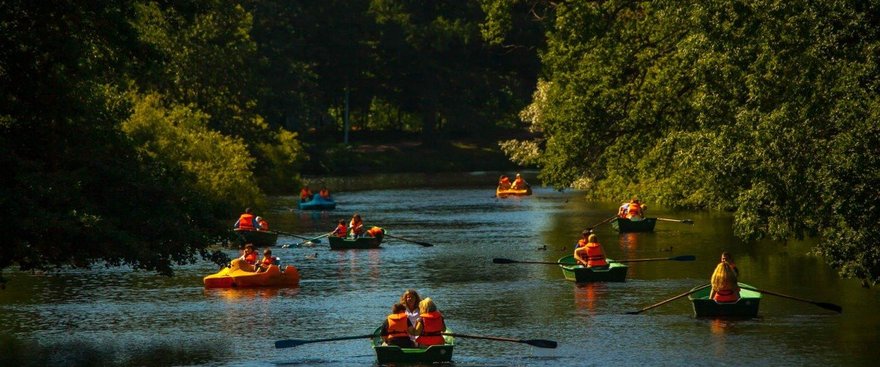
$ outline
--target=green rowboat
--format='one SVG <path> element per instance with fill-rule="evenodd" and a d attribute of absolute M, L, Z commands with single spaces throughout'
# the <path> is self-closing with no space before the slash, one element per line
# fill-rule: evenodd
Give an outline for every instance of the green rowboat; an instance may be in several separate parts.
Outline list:
<path fill-rule="evenodd" d="M 747 284 L 740 282 L 740 298 L 738 301 L 729 303 L 719 303 L 708 298 L 712 287 L 707 287 L 688 296 L 693 304 L 694 313 L 696 317 L 755 317 L 757 315 L 762 294 L 754 291 L 748 290 L 742 287 L 753 287 Z"/>
<path fill-rule="evenodd" d="M 329 236 L 328 239 L 331 250 L 360 249 L 368 249 L 379 248 L 382 239 L 378 237 L 360 237 L 355 239 L 344 237 Z"/>
<path fill-rule="evenodd" d="M 607 269 L 598 269 L 588 268 L 581 265 L 578 265 L 572 254 L 561 258 L 557 261 L 561 269 L 566 280 L 573 281 L 577 283 L 598 282 L 625 282 L 628 266 L 623 264 L 611 262 L 611 259 L 606 259 L 610 265 Z"/>
<path fill-rule="evenodd" d="M 383 340 L 380 334 L 382 328 L 377 328 L 371 341 L 373 347 L 376 353 L 378 364 L 400 363 L 431 364 L 437 362 L 450 362 L 452 357 L 454 345 L 454 339 L 452 336 L 444 335 L 446 344 L 440 345 L 433 345 L 426 348 L 403 348 L 392 345 L 383 345 Z M 447 328 L 446 332 L 451 333 L 452 331 Z"/>
<path fill-rule="evenodd" d="M 278 233 L 273 231 L 243 230 L 234 230 L 236 241 L 239 245 L 243 245 L 249 243 L 253 244 L 256 247 L 267 247 L 274 246 L 277 241 Z"/>
<path fill-rule="evenodd" d="M 621 233 L 636 232 L 653 232 L 657 219 L 658 218 L 645 218 L 638 221 L 634 221 L 624 218 L 616 218 L 610 222 L 612 227 Z"/>

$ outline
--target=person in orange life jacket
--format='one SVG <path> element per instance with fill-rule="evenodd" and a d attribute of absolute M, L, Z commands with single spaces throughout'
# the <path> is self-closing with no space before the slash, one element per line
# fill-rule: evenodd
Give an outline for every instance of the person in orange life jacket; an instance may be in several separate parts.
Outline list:
<path fill-rule="evenodd" d="M 727 262 L 720 262 L 717 266 L 711 277 L 711 291 L 709 297 L 717 302 L 736 302 L 739 298 L 739 290 L 736 274 Z"/>
<path fill-rule="evenodd" d="M 351 236 L 355 238 L 359 237 L 365 233 L 364 225 L 360 215 L 355 213 L 352 218 L 349 224 L 349 228 L 351 232 Z"/>
<path fill-rule="evenodd" d="M 387 317 L 381 328 L 380 334 L 384 341 L 383 345 L 395 345 L 404 348 L 412 348 L 416 345 L 410 337 L 409 331 L 413 326 L 408 317 L 406 311 L 406 306 L 400 303 L 395 303 L 392 307 L 392 312 Z"/>
<path fill-rule="evenodd" d="M 324 187 L 322 187 L 319 192 L 319 196 L 324 199 L 329 200 L 331 199 L 330 193 L 328 189 Z"/>
<path fill-rule="evenodd" d="M 348 231 L 344 219 L 340 219 L 336 227 L 332 233 L 330 234 L 333 236 L 340 237 L 344 237 L 346 236 Z"/>
<path fill-rule="evenodd" d="M 503 190 L 507 190 L 511 188 L 511 183 L 509 177 L 505 175 L 501 175 L 499 179 L 498 188 L 498 189 Z"/>
<path fill-rule="evenodd" d="M 267 222 L 263 217 L 257 216 L 255 220 L 257 224 L 257 229 L 263 231 L 267 231 L 269 230 L 269 226 Z"/>
<path fill-rule="evenodd" d="M 259 223 L 257 223 L 253 214 L 251 208 L 246 208 L 244 213 L 240 217 L 234 224 L 233 228 L 240 230 L 248 230 L 248 231 L 260 229 Z"/>
<path fill-rule="evenodd" d="M 300 198 L 301 202 L 306 202 L 312 199 L 312 195 L 313 195 L 311 191 L 308 187 L 303 187 L 301 190 L 300 194 Z"/>
<path fill-rule="evenodd" d="M 591 229 L 587 229 L 583 231 L 582 230 L 582 235 L 581 237 L 575 245 L 575 248 L 580 248 L 586 246 L 589 242 L 589 236 L 593 233 Z"/>
<path fill-rule="evenodd" d="M 249 269 L 241 268 L 243 270 L 250 271 L 254 271 L 254 266 L 257 264 L 258 256 L 257 252 L 254 249 L 254 245 L 249 243 L 244 246 L 243 254 L 238 258 L 251 267 Z"/>
<path fill-rule="evenodd" d="M 529 186 L 527 182 L 523 179 L 519 173 L 517 173 L 515 178 L 511 186 L 511 189 L 519 190 L 528 188 Z"/>
<path fill-rule="evenodd" d="M 367 230 L 366 234 L 370 236 L 378 239 L 381 241 L 384 236 L 385 230 L 380 227 L 374 226 Z"/>
<path fill-rule="evenodd" d="M 411 334 L 417 335 L 416 341 L 419 346 L 425 346 L 446 344 L 442 334 L 446 329 L 445 320 L 430 297 L 424 299 L 419 303 L 420 319 L 411 331 Z"/>
<path fill-rule="evenodd" d="M 646 207 L 641 204 L 637 197 L 633 197 L 627 205 L 625 216 L 628 219 L 635 221 L 642 220 Z"/>
<path fill-rule="evenodd" d="M 277 258 L 272 255 L 272 251 L 268 248 L 263 251 L 263 257 L 258 264 L 255 270 L 257 272 L 262 272 L 268 270 L 270 265 L 278 265 Z"/>
<path fill-rule="evenodd" d="M 722 262 L 726 262 L 732 269 L 737 277 L 738 279 L 739 274 L 738 269 L 735 264 L 732 256 L 729 252 L 723 251 L 725 252 L 722 252 L 720 261 Z"/>
<path fill-rule="evenodd" d="M 598 242 L 596 234 L 590 234 L 586 246 L 575 248 L 573 256 L 578 261 L 576 262 L 589 268 L 596 268 L 607 267 L 608 263 L 606 260 L 602 246 Z"/>

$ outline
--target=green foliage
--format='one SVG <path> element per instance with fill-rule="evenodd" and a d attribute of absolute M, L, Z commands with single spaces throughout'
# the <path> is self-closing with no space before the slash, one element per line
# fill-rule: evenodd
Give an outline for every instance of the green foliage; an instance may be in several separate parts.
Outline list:
<path fill-rule="evenodd" d="M 543 181 L 555 186 L 586 185 L 593 196 L 619 198 L 637 194 L 648 200 L 671 206 L 716 208 L 735 211 L 734 231 L 746 240 L 768 237 L 781 240 L 821 236 L 816 250 L 846 276 L 855 276 L 871 284 L 880 280 L 880 248 L 877 244 L 878 149 L 878 92 L 876 4 L 839 1 L 820 2 L 763 0 L 750 2 L 728 1 L 685 3 L 662 1 L 572 1 L 552 5 L 554 17 L 546 17 L 548 33 L 547 50 L 542 55 L 546 78 L 538 84 L 540 93 L 522 115 L 544 136 L 534 144 L 542 148 L 537 158 Z M 498 16 L 497 24 L 504 25 L 508 16 Z"/>

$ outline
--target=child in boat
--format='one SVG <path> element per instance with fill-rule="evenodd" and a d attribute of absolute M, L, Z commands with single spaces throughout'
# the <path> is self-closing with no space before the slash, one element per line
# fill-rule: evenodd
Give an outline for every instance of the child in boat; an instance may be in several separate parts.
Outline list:
<path fill-rule="evenodd" d="M 712 288 L 709 297 L 717 302 L 736 302 L 739 298 L 739 290 L 736 274 L 727 262 L 722 262 L 717 265 L 711 277 L 710 283 Z"/>
<path fill-rule="evenodd" d="M 392 307 L 392 312 L 387 317 L 381 328 L 381 334 L 384 341 L 383 345 L 395 345 L 404 348 L 412 348 L 416 345 L 410 337 L 409 331 L 413 326 L 408 317 L 406 311 L 406 306 L 401 303 L 395 303 Z"/>
<path fill-rule="evenodd" d="M 272 251 L 268 248 L 263 251 L 263 257 L 258 265 L 255 270 L 257 272 L 262 272 L 267 271 L 270 265 L 278 265 L 275 257 L 272 256 Z"/>
<path fill-rule="evenodd" d="M 592 229 L 587 229 L 583 231 L 582 230 L 582 235 L 581 237 L 575 245 L 575 249 L 580 248 L 586 246 L 589 242 L 589 237 L 592 233 Z"/>
<path fill-rule="evenodd" d="M 364 225 L 360 215 L 357 213 L 355 213 L 350 221 L 349 228 L 351 232 L 350 235 L 355 238 L 362 236 L 365 232 Z"/>
<path fill-rule="evenodd" d="M 501 175 L 499 179 L 498 188 L 500 190 L 509 190 L 511 187 L 511 183 L 508 176 L 504 175 Z"/>
<path fill-rule="evenodd" d="M 258 223 L 257 229 L 261 231 L 267 231 L 269 230 L 269 226 L 267 221 L 262 217 L 259 216 L 255 218 L 257 225 Z"/>
<path fill-rule="evenodd" d="M 432 345 L 439 345 L 446 344 L 442 334 L 446 329 L 445 320 L 430 297 L 424 299 L 419 303 L 420 319 L 412 330 L 412 334 L 417 335 L 416 342 L 421 347 L 426 347 Z"/>
<path fill-rule="evenodd" d="M 738 279 L 739 274 L 738 269 L 735 264 L 732 256 L 729 252 L 723 251 L 725 252 L 722 252 L 720 261 L 722 262 L 726 262 L 732 269 L 737 277 Z"/>
<path fill-rule="evenodd" d="M 348 231 L 344 219 L 340 219 L 338 222 L 337 226 L 331 234 L 333 236 L 340 237 L 344 237 L 346 236 Z"/>
<path fill-rule="evenodd" d="M 589 268 L 597 268 L 608 267 L 608 263 L 605 258 L 604 251 L 595 234 L 589 234 L 587 244 L 574 250 L 573 256 L 579 265 L 583 265 Z M 582 234 L 589 233 L 586 229 Z"/>
<path fill-rule="evenodd" d="M 250 266 L 250 269 L 240 268 L 243 270 L 253 271 L 253 267 L 257 262 L 258 255 L 254 249 L 254 245 L 249 243 L 245 245 L 243 253 L 239 260 L 241 260 L 245 263 Z"/>

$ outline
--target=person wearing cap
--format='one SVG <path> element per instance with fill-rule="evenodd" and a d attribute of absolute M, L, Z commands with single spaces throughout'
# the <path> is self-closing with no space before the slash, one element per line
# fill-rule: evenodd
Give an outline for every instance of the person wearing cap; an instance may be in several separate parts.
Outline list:
<path fill-rule="evenodd" d="M 525 189 L 529 187 L 529 184 L 523 179 L 519 173 L 517 173 L 515 178 L 511 186 L 511 189 L 518 190 L 520 190 Z"/>
<path fill-rule="evenodd" d="M 269 230 L 269 226 L 267 222 L 263 217 L 258 216 L 255 218 L 257 225 L 257 229 L 263 231 L 267 231 Z"/>
<path fill-rule="evenodd" d="M 591 268 L 605 268 L 609 265 L 605 257 L 604 251 L 595 234 L 589 234 L 587 243 L 585 246 L 576 248 L 573 255 L 578 264 Z"/>

